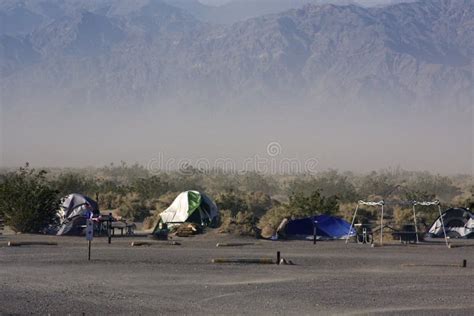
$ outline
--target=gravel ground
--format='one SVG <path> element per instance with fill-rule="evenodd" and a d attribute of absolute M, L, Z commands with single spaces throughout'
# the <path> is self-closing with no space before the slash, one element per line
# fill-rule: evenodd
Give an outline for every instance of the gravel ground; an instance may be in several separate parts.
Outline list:
<path fill-rule="evenodd" d="M 304 241 L 281 241 L 277 242 L 239 239 L 226 236 L 200 236 L 178 239 L 181 245 L 170 245 L 162 241 L 152 246 L 130 247 L 130 241 L 151 241 L 145 238 L 115 238 L 109 246 L 105 237 L 93 240 L 92 261 L 87 262 L 87 244 L 84 238 L 24 235 L 0 236 L 0 315 L 21 314 L 85 315 L 124 314 L 148 315 L 153 314 L 195 314 L 202 315 L 243 314 L 258 315 L 275 314 L 288 315 L 343 314 L 347 315 L 368 314 L 423 314 L 472 315 L 474 311 L 474 241 L 455 241 L 457 246 L 448 250 L 442 241 L 406 246 L 397 244 L 373 248 L 352 243 L 347 245 L 341 241 L 312 243 Z M 284 258 L 292 260 L 296 265 L 213 264 L 210 259 L 221 257 L 244 258 L 275 257 L 278 249 Z M 33 246 L 7 247 L 5 242 L 10 241 L 57 241 L 58 246 Z M 236 247 L 216 248 L 216 242 L 255 242 L 255 245 Z M 464 258 L 468 264 L 466 268 L 457 267 Z"/>

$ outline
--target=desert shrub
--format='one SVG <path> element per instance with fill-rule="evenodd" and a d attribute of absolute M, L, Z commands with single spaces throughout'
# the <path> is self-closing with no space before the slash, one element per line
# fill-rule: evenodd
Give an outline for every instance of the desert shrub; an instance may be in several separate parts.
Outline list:
<path fill-rule="evenodd" d="M 155 227 L 158 221 L 157 215 L 156 217 L 154 213 L 153 215 L 146 217 L 143 222 L 143 229 L 146 230 L 151 229 Z"/>
<path fill-rule="evenodd" d="M 50 225 L 57 223 L 57 211 L 59 208 L 60 198 L 57 190 L 53 189 L 46 180 L 46 171 L 42 170 L 38 171 L 31 169 L 27 165 L 18 170 L 5 175 L 0 186 L 0 213 L 5 219 L 7 225 L 11 227 L 14 231 L 26 233 L 38 233 Z"/>
<path fill-rule="evenodd" d="M 414 193 L 418 195 L 421 193 L 434 197 L 438 197 L 442 201 L 446 203 L 451 201 L 455 196 L 461 193 L 460 189 L 454 185 L 452 180 L 447 177 L 438 175 L 433 175 L 426 172 L 422 172 L 424 173 L 419 173 L 409 181 L 406 186 L 409 191 Z"/>
<path fill-rule="evenodd" d="M 350 202 L 356 200 L 357 196 L 356 189 L 353 183 L 349 180 L 348 176 L 339 174 L 335 169 L 322 173 L 317 176 L 304 176 L 296 178 L 289 183 L 286 190 L 289 194 L 298 193 L 308 195 L 315 191 L 319 191 L 324 197 L 337 196 L 340 201 Z"/>
<path fill-rule="evenodd" d="M 240 236 L 251 236 L 253 237 L 258 236 L 259 232 L 257 225 L 257 219 L 252 213 L 247 211 L 239 212 L 234 216 L 232 216 L 232 212 L 229 210 L 221 211 L 221 225 L 219 229 L 219 233 L 227 233 Z"/>
<path fill-rule="evenodd" d="M 284 218 L 294 219 L 302 216 L 297 210 L 288 208 L 288 205 L 280 205 L 282 206 L 275 207 L 266 212 L 266 214 L 259 220 L 258 226 L 262 231 L 269 232 L 265 234 L 273 235 L 277 228 Z M 268 237 L 267 235 L 263 237 Z"/>
<path fill-rule="evenodd" d="M 260 191 L 264 192 L 268 194 L 274 194 L 278 192 L 278 186 L 277 182 L 274 177 L 264 175 L 260 173 L 256 172 L 248 172 L 243 175 L 240 181 L 241 185 L 240 189 L 245 192 L 255 192 Z"/>
<path fill-rule="evenodd" d="M 92 179 L 85 177 L 85 176 L 75 172 L 65 172 L 67 173 L 62 173 L 58 176 L 52 181 L 51 186 L 55 188 L 59 191 L 60 196 L 65 196 L 72 193 L 78 193 L 87 195 L 92 197 L 97 191 L 97 186 Z"/>
<path fill-rule="evenodd" d="M 234 192 L 226 192 L 219 195 L 218 196 L 215 201 L 219 209 L 231 211 L 232 215 L 236 215 L 237 213 L 247 211 L 248 207 L 246 202 L 243 197 L 242 197 L 238 194 Z"/>
<path fill-rule="evenodd" d="M 158 176 L 150 176 L 152 177 L 136 179 L 131 186 L 133 191 L 137 193 L 141 199 L 148 200 L 154 198 L 158 198 L 169 190 L 169 184 L 160 177 Z"/>
<path fill-rule="evenodd" d="M 273 203 L 271 197 L 267 194 L 261 191 L 256 191 L 258 192 L 252 192 L 246 195 L 246 202 L 248 210 L 253 214 L 258 217 L 260 217 L 264 215 L 266 211 L 267 211 L 272 207 Z"/>
<path fill-rule="evenodd" d="M 399 183 L 397 180 L 399 178 L 395 175 L 392 175 L 389 171 L 382 172 L 376 172 L 374 171 L 361 177 L 356 180 L 357 194 L 359 197 L 364 199 L 373 194 L 381 196 L 385 196 L 389 194 L 396 188 Z"/>
<path fill-rule="evenodd" d="M 123 197 L 121 194 L 119 194 L 112 192 L 106 192 L 99 195 L 99 208 L 102 210 L 106 210 L 117 209 L 121 205 Z"/>
<path fill-rule="evenodd" d="M 143 200 L 135 193 L 130 193 L 125 196 L 119 208 L 121 217 L 135 221 L 142 221 L 149 216 L 149 211 L 146 207 Z"/>
<path fill-rule="evenodd" d="M 127 186 L 137 179 L 144 178 L 148 177 L 149 175 L 147 168 L 136 163 L 130 166 L 122 160 L 118 166 L 113 163 L 98 169 L 96 173 L 100 174 L 106 179 L 112 183 L 123 185 Z"/>
<path fill-rule="evenodd" d="M 170 173 L 166 179 L 169 185 L 169 190 L 179 192 L 190 190 L 205 191 L 204 182 L 204 173 L 203 171 L 188 165 L 184 165 L 186 166 L 181 167 L 179 171 L 172 173 Z"/>
<path fill-rule="evenodd" d="M 397 206 L 393 208 L 393 218 L 396 224 L 399 226 L 407 224 L 411 225 L 414 221 L 412 208 L 405 208 Z"/>
<path fill-rule="evenodd" d="M 326 214 L 330 215 L 335 213 L 338 209 L 338 201 L 335 196 L 327 197 L 322 196 L 320 191 L 316 190 L 309 194 L 304 194 L 299 192 L 291 194 L 289 198 L 288 208 L 294 209 L 297 214 L 302 217 L 309 216 L 316 214 Z"/>
<path fill-rule="evenodd" d="M 357 205 L 356 203 L 340 203 L 339 206 L 338 210 L 335 215 L 344 219 L 347 221 L 351 222 L 354 214 L 355 209 Z"/>
<path fill-rule="evenodd" d="M 232 211 L 230 210 L 221 210 L 223 209 L 219 210 L 219 226 L 222 230 L 223 229 L 229 225 L 232 219 Z"/>

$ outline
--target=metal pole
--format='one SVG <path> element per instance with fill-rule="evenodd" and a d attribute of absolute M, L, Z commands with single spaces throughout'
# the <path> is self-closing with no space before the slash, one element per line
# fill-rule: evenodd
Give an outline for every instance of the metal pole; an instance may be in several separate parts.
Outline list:
<path fill-rule="evenodd" d="M 354 215 L 352 220 L 351 225 L 348 232 L 346 238 L 346 242 L 345 242 L 347 245 L 348 241 L 348 240 L 350 236 L 350 234 L 353 228 L 355 220 L 359 206 L 359 203 L 358 203 L 355 210 Z"/>
<path fill-rule="evenodd" d="M 442 214 L 440 205 L 438 203 L 438 208 L 440 216 L 441 223 L 443 231 L 445 242 L 447 247 L 449 248 L 449 242 L 448 242 L 446 233 L 445 229 L 444 222 Z"/>
<path fill-rule="evenodd" d="M 416 239 L 416 243 L 419 243 L 418 233 L 417 228 L 417 224 L 416 213 L 415 204 L 413 204 L 413 211 L 414 221 L 415 229 Z"/>
<path fill-rule="evenodd" d="M 313 243 L 315 246 L 316 242 L 317 236 L 317 231 L 316 231 L 317 229 L 315 220 L 313 217 Z"/>
<path fill-rule="evenodd" d="M 384 210 L 384 204 L 382 204 L 381 207 L 381 216 L 380 233 L 380 244 L 382 247 L 383 243 L 383 226 Z"/>

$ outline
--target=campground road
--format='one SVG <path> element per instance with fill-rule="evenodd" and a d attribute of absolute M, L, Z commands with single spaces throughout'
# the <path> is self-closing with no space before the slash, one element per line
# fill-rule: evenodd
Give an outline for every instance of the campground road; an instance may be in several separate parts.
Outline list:
<path fill-rule="evenodd" d="M 341 242 L 318 242 L 315 247 L 311 242 L 299 241 L 276 242 L 251 240 L 255 245 L 237 247 L 215 248 L 216 243 L 229 241 L 246 242 L 250 240 L 216 235 L 180 239 L 182 245 L 174 246 L 163 243 L 147 247 L 130 247 L 130 242 L 141 240 L 137 238 L 116 238 L 110 246 L 103 237 L 93 240 L 92 261 L 87 262 L 87 245 L 84 238 L 19 235 L 0 238 L 0 315 L 32 314 L 75 315 L 133 314 L 140 315 L 174 314 L 223 315 L 260 315 L 273 314 L 288 315 L 343 314 L 347 315 L 370 314 L 396 315 L 400 314 L 427 315 L 433 314 L 468 315 L 474 312 L 472 293 L 474 286 L 474 241 L 458 241 L 462 247 L 448 249 L 441 243 L 408 246 L 396 245 L 377 248 Z M 212 264 L 210 259 L 220 257 L 244 258 L 275 257 L 278 250 L 284 258 L 292 260 L 297 265 Z M 58 246 L 36 246 L 6 247 L 6 240 L 34 240 L 58 241 Z M 466 268 L 456 267 L 464 258 L 468 263 Z"/>

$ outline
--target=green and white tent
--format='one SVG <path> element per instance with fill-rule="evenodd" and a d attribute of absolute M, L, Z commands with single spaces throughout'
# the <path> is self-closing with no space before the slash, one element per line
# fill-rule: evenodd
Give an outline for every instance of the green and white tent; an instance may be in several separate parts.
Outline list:
<path fill-rule="evenodd" d="M 168 208 L 160 214 L 160 220 L 158 224 L 165 223 L 170 227 L 186 222 L 190 222 L 205 226 L 212 226 L 217 223 L 218 217 L 218 210 L 216 205 L 206 194 L 196 191 L 186 191 L 179 194 Z"/>

